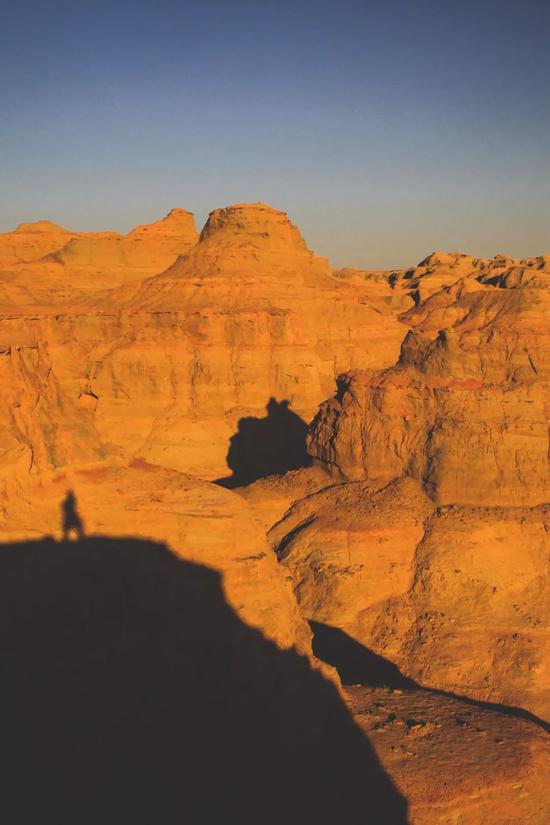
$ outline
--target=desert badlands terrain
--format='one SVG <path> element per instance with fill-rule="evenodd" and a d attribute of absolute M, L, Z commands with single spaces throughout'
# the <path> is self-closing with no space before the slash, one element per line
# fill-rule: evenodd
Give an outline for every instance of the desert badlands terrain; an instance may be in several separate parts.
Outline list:
<path fill-rule="evenodd" d="M 339 269 L 313 253 L 285 213 L 259 202 L 214 210 L 199 235 L 192 214 L 182 208 L 127 234 L 73 232 L 43 219 L 0 235 L 0 515 L 3 662 L 2 739 L 10 822 L 54 821 L 79 823 L 276 822 L 411 825 L 546 825 L 550 820 L 550 472 L 550 257 L 479 259 L 463 253 L 435 252 L 411 269 L 385 272 Z"/>

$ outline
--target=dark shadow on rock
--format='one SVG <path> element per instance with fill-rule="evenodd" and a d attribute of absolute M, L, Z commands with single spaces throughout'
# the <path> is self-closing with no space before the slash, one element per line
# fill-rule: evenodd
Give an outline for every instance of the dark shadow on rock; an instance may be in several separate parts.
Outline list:
<path fill-rule="evenodd" d="M 336 689 L 294 651 L 282 651 L 240 620 L 225 601 L 219 575 L 209 568 L 179 560 L 163 546 L 142 540 L 89 537 L 77 542 L 38 541 L 0 546 L 1 746 L 3 755 L 1 811 L 9 824 L 40 822 L 81 825 L 215 823 L 247 825 L 291 823 L 406 825 L 406 804 L 380 766 L 366 738 L 354 724 Z"/>
<path fill-rule="evenodd" d="M 306 422 L 290 409 L 290 403 L 287 399 L 279 402 L 271 396 L 266 406 L 267 415 L 263 418 L 251 417 L 242 417 L 239 422 L 237 433 L 231 437 L 227 458 L 227 465 L 234 475 L 215 481 L 220 485 L 231 489 L 274 474 L 279 474 L 311 465 L 311 460 L 306 451 L 306 437 L 308 429 Z"/>
<path fill-rule="evenodd" d="M 78 510 L 76 498 L 72 490 L 68 490 L 62 503 L 61 508 L 62 532 L 64 540 L 69 540 L 72 533 L 74 533 L 78 539 L 82 539 L 85 534 L 84 526 Z"/>
<path fill-rule="evenodd" d="M 337 628 L 317 622 L 309 621 L 313 634 L 313 653 L 321 660 L 335 667 L 344 686 L 361 685 L 368 687 L 388 687 L 392 689 L 424 691 L 433 695 L 446 696 L 477 707 L 527 720 L 550 732 L 550 724 L 523 708 L 480 700 L 443 690 L 424 686 L 406 676 L 395 664 L 354 640 L 343 631 Z"/>
<path fill-rule="evenodd" d="M 320 659 L 334 666 L 338 671 L 343 685 L 354 685 L 359 684 L 371 687 L 388 687 L 402 689 L 410 689 L 419 687 L 417 683 L 405 676 L 396 665 L 357 642 L 340 629 L 320 623 L 309 621 L 313 634 L 313 652 Z"/>

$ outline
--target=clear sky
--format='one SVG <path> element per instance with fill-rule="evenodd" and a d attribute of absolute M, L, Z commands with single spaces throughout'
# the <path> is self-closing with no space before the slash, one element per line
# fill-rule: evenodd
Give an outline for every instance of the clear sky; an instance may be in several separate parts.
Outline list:
<path fill-rule="evenodd" d="M 460 250 L 483 256 L 503 251 L 519 257 L 550 252 L 550 0 L 182 0 L 9 0 L 0 0 L 0 231 L 7 231 L 21 221 L 48 218 L 74 229 L 128 229 L 156 219 L 177 205 L 194 211 L 200 228 L 209 210 L 235 202 L 263 200 L 288 212 L 314 251 L 329 256 L 333 264 L 388 268 L 415 263 L 435 249 Z"/>

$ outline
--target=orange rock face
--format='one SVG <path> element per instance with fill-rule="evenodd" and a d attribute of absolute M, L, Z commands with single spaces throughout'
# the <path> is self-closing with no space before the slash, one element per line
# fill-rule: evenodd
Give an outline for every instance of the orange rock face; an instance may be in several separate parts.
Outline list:
<path fill-rule="evenodd" d="M 212 213 L 197 245 L 164 273 L 143 279 L 144 268 L 124 270 L 127 283 L 117 288 L 122 276 L 119 259 L 107 263 L 99 276 L 91 238 L 74 239 L 63 251 L 65 262 L 75 255 L 81 268 L 46 261 L 32 262 L 34 282 L 44 277 L 49 284 L 40 309 L 36 305 L 36 294 L 25 282 L 26 298 L 4 310 L 0 323 L 0 345 L 8 360 L 7 373 L 20 383 L 19 352 L 35 352 L 29 381 L 39 386 L 42 367 L 62 400 L 48 407 L 51 417 L 49 442 L 56 442 L 59 409 L 79 406 L 80 449 L 103 456 L 121 453 L 210 478 L 234 475 L 238 483 L 285 468 L 284 456 L 292 464 L 293 443 L 285 445 L 286 422 L 302 430 L 333 385 L 335 373 L 364 364 L 381 368 L 393 363 L 406 328 L 388 310 L 385 316 L 369 303 L 368 296 L 331 275 L 328 264 L 311 253 L 284 213 L 259 204 L 232 207 Z M 31 397 L 26 414 L 25 437 L 6 422 L 6 448 L 30 458 L 31 430 L 41 425 L 29 411 L 35 407 Z M 157 243 L 158 225 L 136 230 L 124 239 L 104 238 L 96 249 L 101 260 L 106 249 Z M 178 212 L 159 224 L 182 228 L 169 243 L 189 244 L 188 222 Z M 250 458 L 260 450 L 266 432 L 274 446 L 258 468 Z M 42 456 L 47 467 L 62 466 L 65 458 Z M 65 276 L 72 271 L 79 287 L 67 291 Z M 233 451 L 234 465 L 227 458 L 233 435 L 240 435 Z M 6 303 L 16 287 L 12 280 L 5 287 Z M 62 311 L 55 304 L 61 294 L 65 303 Z M 149 256 L 149 269 L 159 257 Z M 109 277 L 112 289 L 104 292 Z"/>
<path fill-rule="evenodd" d="M 545 772 L 550 752 L 548 735 L 527 722 L 426 691 L 394 691 L 383 688 L 367 689 L 353 686 L 345 691 L 348 705 L 361 729 L 369 736 L 374 748 L 393 781 L 409 802 L 409 820 L 412 825 L 448 825 L 455 822 L 465 825 L 493 825 L 507 822 L 519 825 L 543 825 L 547 819 L 548 793 Z"/>
<path fill-rule="evenodd" d="M 336 269 L 310 251 L 286 214 L 263 204 L 239 204 L 212 212 L 199 237 L 191 213 L 175 208 L 162 220 L 128 233 L 74 233 L 43 220 L 0 236 L 0 536 L 3 543 L 54 536 L 49 545 L 57 555 L 64 532 L 109 537 L 101 553 L 122 537 L 165 545 L 184 563 L 209 567 L 219 579 L 226 605 L 242 623 L 290 658 L 323 707 L 322 669 L 336 684 L 335 667 L 347 687 L 330 711 L 346 720 L 353 743 L 362 730 L 394 785 L 383 783 L 388 824 L 405 823 L 404 795 L 412 825 L 544 825 L 550 814 L 543 773 L 548 750 L 539 720 L 550 715 L 550 627 L 549 578 L 550 257 L 484 260 L 457 253 L 435 252 L 413 269 L 384 272 Z M 375 776 L 380 764 L 363 753 Z"/>
<path fill-rule="evenodd" d="M 419 480 L 440 504 L 537 505 L 549 499 L 548 440 L 550 357 L 550 336 L 548 329 L 550 290 L 536 286 L 515 289 L 486 288 L 478 292 L 455 289 L 434 295 L 423 305 L 405 315 L 414 329 L 404 341 L 397 366 L 383 373 L 358 373 L 341 377 L 338 396 L 322 407 L 310 435 L 310 453 L 350 479 L 367 478 L 388 481 L 406 473 Z"/>
<path fill-rule="evenodd" d="M 308 435 L 309 452 L 333 479 L 333 487 L 295 503 L 270 534 L 293 578 L 305 616 L 343 629 L 354 638 L 398 664 L 408 676 L 425 685 L 510 706 L 524 707 L 547 719 L 550 709 L 548 564 L 550 557 L 548 506 L 550 491 L 548 435 L 550 366 L 548 324 L 550 294 L 545 260 L 477 262 L 472 276 L 472 261 L 462 258 L 443 261 L 445 279 L 449 270 L 459 271 L 460 279 L 420 302 L 403 317 L 413 329 L 405 338 L 397 365 L 385 371 L 356 371 L 340 377 L 336 396 L 322 405 Z"/>
<path fill-rule="evenodd" d="M 206 565 L 221 574 L 227 602 L 245 622 L 261 630 L 265 636 L 285 648 L 295 645 L 304 653 L 310 649 L 310 631 L 298 612 L 290 586 L 269 547 L 264 532 L 239 497 L 209 483 L 166 469 L 138 462 L 131 467 L 96 465 L 86 470 L 64 470 L 21 489 L 18 496 L 6 501 L 0 523 L 1 541 L 16 541 L 49 535 L 61 540 L 65 518 L 62 506 L 68 490 L 74 494 L 76 510 L 85 534 L 121 537 L 129 536 L 166 543 L 179 558 Z"/>
<path fill-rule="evenodd" d="M 549 527 L 547 506 L 532 508 L 484 508 L 462 507 L 436 508 L 414 480 L 403 478 L 380 489 L 367 482 L 338 484 L 296 502 L 269 534 L 283 564 L 289 570 L 303 614 L 310 619 L 344 630 L 349 636 L 398 665 L 406 675 L 423 685 L 504 705 L 525 708 L 546 719 L 550 711 L 549 632 L 547 591 L 548 585 Z"/>
<path fill-rule="evenodd" d="M 12 266 L 40 259 L 52 252 L 60 249 L 77 234 L 46 220 L 20 224 L 14 232 L 0 233 L 0 268 L 3 273 Z"/>
<path fill-rule="evenodd" d="M 137 227 L 125 236 L 113 232 L 83 233 L 72 233 L 46 221 L 22 225 L 14 232 L 0 236 L 0 282 L 3 288 L 0 298 L 1 303 L 46 307 L 64 305 L 82 297 L 160 272 L 193 247 L 198 238 L 192 214 L 182 209 L 173 209 L 165 218 L 152 224 Z"/>

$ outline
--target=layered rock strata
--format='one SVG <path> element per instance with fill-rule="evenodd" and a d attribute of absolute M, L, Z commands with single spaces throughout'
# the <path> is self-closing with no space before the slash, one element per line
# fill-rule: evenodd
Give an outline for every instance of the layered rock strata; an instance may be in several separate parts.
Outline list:
<path fill-rule="evenodd" d="M 303 614 L 310 619 L 344 630 L 351 638 L 398 665 L 406 675 L 423 685 L 507 706 L 525 708 L 546 719 L 550 715 L 550 619 L 548 607 L 549 514 L 547 505 L 531 508 L 436 507 L 413 479 L 403 478 L 380 489 L 368 482 L 339 483 L 296 502 L 270 532 L 270 537 L 290 575 Z"/>
<path fill-rule="evenodd" d="M 333 481 L 327 490 L 296 502 L 272 531 L 272 539 L 291 575 L 305 616 L 334 625 L 398 665 L 421 684 L 506 705 L 524 707 L 545 718 L 550 712 L 550 672 L 547 665 L 550 640 L 548 585 L 550 557 L 548 505 L 550 498 L 548 405 L 550 368 L 548 322 L 550 303 L 545 259 L 522 262 L 523 278 L 504 266 L 496 266 L 439 291 L 407 313 L 405 319 L 413 329 L 404 339 L 398 364 L 384 371 L 356 371 L 339 378 L 337 395 L 322 405 L 308 435 L 309 452 Z M 262 508 L 270 495 L 263 485 Z"/>
<path fill-rule="evenodd" d="M 397 365 L 384 372 L 357 372 L 340 377 L 338 394 L 322 406 L 309 435 L 309 453 L 347 479 L 367 478 L 387 482 L 406 473 L 419 480 L 437 503 L 500 506 L 521 506 L 542 504 L 550 499 L 550 480 L 548 458 L 549 421 L 550 339 L 548 320 L 550 313 L 550 289 L 537 285 L 508 289 L 484 286 L 480 291 L 455 287 L 436 294 L 404 317 L 413 328 L 405 338 Z"/>
<path fill-rule="evenodd" d="M 389 311 L 383 316 L 363 292 L 331 276 L 327 262 L 311 253 L 285 214 L 261 204 L 234 206 L 213 212 L 197 244 L 162 275 L 137 279 L 105 293 L 106 278 L 91 278 L 85 297 L 80 286 L 62 309 L 46 302 L 40 309 L 13 305 L 3 310 L 0 322 L 0 347 L 17 381 L 21 382 L 18 363 L 21 353 L 32 352 L 32 369 L 47 374 L 47 390 L 54 386 L 60 402 L 49 404 L 51 423 L 49 442 L 58 441 L 59 409 L 77 407 L 81 449 L 105 456 L 123 454 L 211 478 L 233 475 L 238 483 L 294 465 L 294 436 L 286 443 L 289 429 L 304 440 L 305 424 L 330 390 L 336 373 L 366 362 L 375 367 L 389 365 L 395 360 L 405 328 Z M 31 462 L 30 451 L 39 452 L 31 433 L 38 427 L 33 415 L 37 386 L 28 401 L 24 435 L 8 420 L 3 436 L 10 449 L 24 454 L 27 468 Z M 156 237 L 155 229 L 134 231 L 128 243 Z M 45 468 L 63 466 L 64 457 L 44 456 Z M 263 444 L 272 441 L 266 456 L 258 458 Z M 110 285 L 117 285 L 120 276 L 115 270 Z M 30 264 L 41 271 L 44 261 Z"/>
<path fill-rule="evenodd" d="M 0 304 L 13 305 L 35 310 L 66 306 L 101 290 L 109 290 L 127 281 L 138 280 L 162 271 L 194 246 L 198 238 L 192 214 L 182 209 L 173 209 L 164 219 L 151 224 L 137 227 L 126 235 L 110 232 L 72 233 L 46 221 L 22 225 L 14 232 L 0 235 Z"/>

